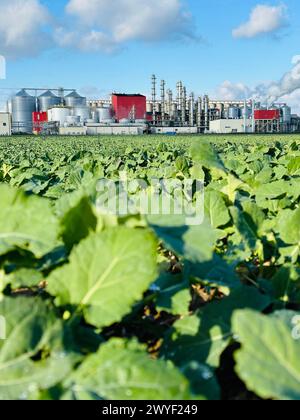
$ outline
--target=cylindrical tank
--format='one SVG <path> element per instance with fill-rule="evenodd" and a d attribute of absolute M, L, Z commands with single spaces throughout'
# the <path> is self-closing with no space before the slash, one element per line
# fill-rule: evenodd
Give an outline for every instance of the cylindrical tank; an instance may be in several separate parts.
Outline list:
<path fill-rule="evenodd" d="M 71 109 L 68 107 L 55 107 L 48 110 L 48 120 L 57 122 L 61 125 L 59 126 L 64 126 L 65 123 L 68 116 L 69 117 L 71 114 Z"/>
<path fill-rule="evenodd" d="M 14 125 L 14 131 L 21 133 L 32 133 L 32 113 L 37 111 L 36 98 L 30 95 L 23 89 L 14 96 L 11 101 L 12 113 L 12 121 Z"/>
<path fill-rule="evenodd" d="M 39 104 L 39 110 L 42 112 L 47 112 L 48 110 L 49 109 L 61 104 L 61 98 L 55 95 L 50 91 L 49 90 L 39 96 L 38 100 Z"/>
<path fill-rule="evenodd" d="M 65 105 L 69 107 L 77 107 L 86 106 L 87 102 L 85 97 L 80 96 L 76 91 L 74 91 L 64 97 L 65 103 Z"/>
<path fill-rule="evenodd" d="M 288 106 L 283 106 L 281 109 L 282 115 L 282 119 L 283 123 L 289 123 L 287 124 L 291 123 L 291 108 Z"/>
<path fill-rule="evenodd" d="M 112 112 L 110 107 L 99 107 L 101 108 L 97 108 L 98 118 L 98 119 L 101 124 L 104 120 L 110 120 L 112 116 Z"/>
<path fill-rule="evenodd" d="M 78 126 L 80 123 L 80 118 L 79 116 L 75 116 L 71 115 L 66 117 L 65 121 L 67 124 L 67 126 Z"/>
<path fill-rule="evenodd" d="M 72 115 L 81 117 L 80 118 L 80 120 L 83 124 L 87 120 L 91 118 L 91 111 L 90 107 L 86 106 L 77 106 L 72 109 Z"/>
<path fill-rule="evenodd" d="M 252 108 L 250 107 L 243 107 L 241 110 L 241 114 L 243 118 L 247 117 L 245 118 L 250 119 L 252 115 Z"/>
<path fill-rule="evenodd" d="M 148 113 L 152 113 L 153 111 L 153 104 L 149 102 L 147 102 L 146 111 Z"/>
<path fill-rule="evenodd" d="M 99 116 L 98 112 L 96 108 L 93 108 L 91 114 L 91 119 L 93 123 L 99 123 Z"/>
<path fill-rule="evenodd" d="M 228 108 L 228 119 L 239 119 L 241 115 L 240 110 L 240 108 L 232 106 Z"/>

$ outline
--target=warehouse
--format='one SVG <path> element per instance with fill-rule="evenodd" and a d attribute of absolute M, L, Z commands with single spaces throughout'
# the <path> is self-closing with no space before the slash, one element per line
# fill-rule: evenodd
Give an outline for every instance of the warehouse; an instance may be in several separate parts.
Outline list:
<path fill-rule="evenodd" d="M 250 133 L 252 129 L 252 121 L 249 119 L 246 120 L 246 130 L 245 127 L 245 121 L 242 119 L 218 119 L 220 120 L 215 120 L 210 122 L 210 133 L 215 134 L 221 134 L 244 133 Z"/>
<path fill-rule="evenodd" d="M 11 115 L 8 113 L 6 113 L 0 112 L 0 136 L 11 136 Z"/>

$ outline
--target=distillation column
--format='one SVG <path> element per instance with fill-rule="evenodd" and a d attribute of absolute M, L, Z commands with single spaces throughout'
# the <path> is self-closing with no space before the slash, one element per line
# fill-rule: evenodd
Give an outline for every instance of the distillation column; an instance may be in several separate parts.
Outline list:
<path fill-rule="evenodd" d="M 164 123 L 166 118 L 165 99 L 165 82 L 163 79 L 161 82 L 161 119 L 163 125 Z"/>
<path fill-rule="evenodd" d="M 156 125 L 156 77 L 154 74 L 152 77 L 152 94 L 153 118 L 153 124 Z"/>
<path fill-rule="evenodd" d="M 194 93 L 191 93 L 190 95 L 190 99 L 189 116 L 189 124 L 192 128 L 193 127 L 195 122 L 194 119 L 195 100 Z"/>

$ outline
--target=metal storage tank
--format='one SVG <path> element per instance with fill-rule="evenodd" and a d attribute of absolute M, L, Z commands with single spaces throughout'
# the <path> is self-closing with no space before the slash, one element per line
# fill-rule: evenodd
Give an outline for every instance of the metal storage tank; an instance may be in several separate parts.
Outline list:
<path fill-rule="evenodd" d="M 14 96 L 11 101 L 12 111 L 12 121 L 14 125 L 14 131 L 21 133 L 32 133 L 32 113 L 37 111 L 36 98 L 30 95 L 23 89 Z"/>
<path fill-rule="evenodd" d="M 241 114 L 240 112 L 240 108 L 231 106 L 231 107 L 228 108 L 228 119 L 239 119 Z"/>
<path fill-rule="evenodd" d="M 105 120 L 110 120 L 112 116 L 112 112 L 111 107 L 100 107 L 102 108 L 97 108 L 98 118 L 98 119 L 100 123 L 104 121 Z"/>
<path fill-rule="evenodd" d="M 64 97 L 65 101 L 65 105 L 71 107 L 75 107 L 86 106 L 87 104 L 86 98 L 81 96 L 75 91 L 74 91 Z"/>
<path fill-rule="evenodd" d="M 282 119 L 283 123 L 291 123 L 292 114 L 291 112 L 291 108 L 288 106 L 283 106 L 281 109 L 282 115 Z"/>
<path fill-rule="evenodd" d="M 72 115 L 80 117 L 81 122 L 83 123 L 87 120 L 91 118 L 91 111 L 90 107 L 86 106 L 77 106 L 72 109 Z"/>
<path fill-rule="evenodd" d="M 244 106 L 241 110 L 241 114 L 243 118 L 247 117 L 245 118 L 250 119 L 252 116 L 252 108 L 248 107 L 245 108 Z"/>
<path fill-rule="evenodd" d="M 91 114 L 91 118 L 94 123 L 99 123 L 99 115 L 96 108 L 93 108 Z"/>
<path fill-rule="evenodd" d="M 39 99 L 39 108 L 41 112 L 47 112 L 48 110 L 49 109 L 61 104 L 61 98 L 55 95 L 50 91 L 49 90 L 39 96 L 38 101 Z"/>
<path fill-rule="evenodd" d="M 59 123 L 61 127 L 64 126 L 65 123 L 68 116 L 69 117 L 71 114 L 71 109 L 67 107 L 55 107 L 48 110 L 48 120 L 50 121 L 54 121 Z"/>

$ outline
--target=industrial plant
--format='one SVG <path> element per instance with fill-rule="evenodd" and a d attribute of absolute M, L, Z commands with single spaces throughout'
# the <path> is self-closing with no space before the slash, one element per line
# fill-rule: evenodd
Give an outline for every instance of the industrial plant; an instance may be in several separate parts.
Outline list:
<path fill-rule="evenodd" d="M 47 90 L 40 88 L 23 88 L 8 101 L 6 112 L 0 113 L 0 135 L 23 134 L 50 135 L 104 135 L 175 134 L 221 134 L 244 133 L 289 133 L 300 132 L 300 118 L 292 113 L 287 103 L 276 103 L 266 106 L 254 100 L 236 101 L 212 100 L 207 95 L 196 97 L 194 93 L 188 93 L 186 88 L 182 81 L 177 83 L 176 92 L 166 87 L 166 83 L 163 79 L 159 82 L 154 74 L 151 79 L 152 91 L 150 98 L 140 94 L 112 93 L 110 99 L 91 100 L 78 94 L 75 89 L 65 89 L 61 88 Z"/>

